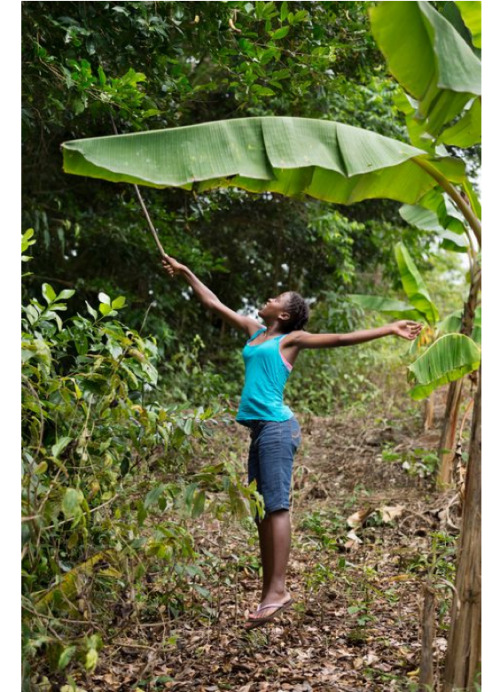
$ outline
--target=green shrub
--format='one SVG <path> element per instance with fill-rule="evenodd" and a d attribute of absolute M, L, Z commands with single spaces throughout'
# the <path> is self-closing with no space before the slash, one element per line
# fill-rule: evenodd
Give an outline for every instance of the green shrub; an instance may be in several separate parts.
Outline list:
<path fill-rule="evenodd" d="M 156 341 L 131 329 L 116 319 L 126 300 L 100 293 L 97 309 L 87 304 L 88 316 L 77 314 L 64 322 L 61 316 L 75 292 L 67 289 L 57 295 L 49 284 L 42 284 L 42 300 L 33 297 L 22 309 L 22 543 L 24 679 L 29 680 L 31 663 L 41 654 L 46 665 L 59 675 L 77 665 L 94 670 L 103 635 L 89 634 L 89 614 L 106 632 L 113 620 L 118 593 L 134 588 L 139 595 L 144 572 L 160 567 L 164 602 L 174 617 L 184 607 L 183 595 L 200 568 L 192 532 L 193 521 L 206 511 L 218 518 L 253 516 L 259 504 L 253 488 L 242 485 L 232 459 L 223 457 L 217 464 L 191 470 L 197 444 L 202 443 L 214 421 L 224 422 L 227 408 L 217 402 L 208 407 L 173 404 L 158 386 Z"/>

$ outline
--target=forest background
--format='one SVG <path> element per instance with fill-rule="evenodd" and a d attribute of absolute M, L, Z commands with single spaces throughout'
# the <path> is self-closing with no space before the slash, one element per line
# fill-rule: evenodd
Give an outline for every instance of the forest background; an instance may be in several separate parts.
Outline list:
<path fill-rule="evenodd" d="M 13 300 L 15 286 L 19 298 L 39 294 L 42 282 L 49 282 L 57 292 L 65 288 L 77 291 L 69 304 L 67 317 L 85 311 L 85 302 L 95 306 L 98 292 L 127 297 L 118 319 L 140 331 L 147 313 L 145 333 L 156 335 L 160 360 L 168 365 L 160 371 L 171 404 L 183 406 L 192 394 L 205 406 L 213 402 L 220 392 L 233 401 L 239 386 L 228 386 L 228 378 L 219 373 L 232 373 L 237 384 L 242 375 L 237 354 L 241 340 L 217 322 L 208 321 L 198 305 L 184 294 L 178 284 L 170 285 L 160 268 L 155 249 L 146 233 L 143 217 L 130 189 L 93 181 L 67 180 L 61 170 L 59 148 L 62 140 L 111 133 L 111 112 L 120 131 L 151 129 L 235 117 L 235 115 L 299 115 L 308 117 L 327 117 L 401 139 L 405 139 L 403 118 L 392 107 L 394 85 L 370 35 L 363 34 L 364 3 L 344 3 L 338 21 L 345 22 L 345 41 L 323 54 L 319 50 L 313 63 L 293 75 L 287 68 L 267 69 L 264 77 L 256 67 L 248 71 L 251 46 L 245 44 L 244 37 L 231 36 L 229 8 L 224 3 L 211 3 L 208 26 L 203 42 L 193 38 L 198 27 L 196 4 L 179 11 L 178 21 L 184 30 L 172 30 L 171 40 L 176 47 L 167 64 L 155 64 L 154 51 L 141 52 L 139 45 L 125 58 L 123 49 L 101 36 L 101 43 L 90 48 L 91 38 L 78 28 L 78 16 L 73 25 L 57 19 L 57 6 L 69 3 L 24 3 L 48 7 L 45 17 L 26 7 L 25 27 L 41 24 L 61 52 L 54 61 L 40 53 L 25 74 L 34 98 L 32 110 L 25 113 L 26 148 L 23 174 L 27 192 L 23 203 L 22 231 L 33 226 L 36 242 L 29 270 L 34 273 L 25 279 L 26 295 L 21 297 L 19 275 L 9 278 L 4 294 L 16 312 L 18 301 Z M 405 226 L 398 213 L 399 204 L 374 200 L 345 210 L 317 203 L 255 197 L 224 191 L 193 200 L 178 192 L 147 192 L 147 204 L 165 246 L 174 256 L 189 264 L 230 307 L 243 307 L 245 298 L 253 306 L 285 285 L 316 297 L 315 329 L 348 332 L 369 320 L 372 325 L 380 322 L 372 314 L 368 318 L 352 307 L 345 295 L 368 292 L 396 295 L 401 288 L 392 253 L 393 242 L 403 238 L 422 271 L 439 293 L 439 278 L 430 259 L 434 240 Z M 299 400 L 316 414 L 329 412 L 332 401 L 314 376 L 318 369 L 314 362 L 297 373 L 295 390 L 290 391 L 292 403 L 300 406 Z M 356 369 L 358 379 L 332 393 L 336 399 L 351 404 L 356 395 L 362 397 L 370 381 L 377 350 L 361 357 Z M 194 76 L 182 68 L 180 56 L 196 52 L 202 46 L 217 62 Z M 300 20 L 291 36 L 273 37 L 284 42 L 290 55 L 312 51 Z M 144 46 L 152 39 L 163 43 L 165 27 L 141 24 L 141 9 L 135 9 L 135 35 L 142 35 Z M 148 3 L 112 3 L 124 12 L 115 12 L 116 25 L 130 21 L 131 7 Z M 329 367 L 332 378 L 345 370 L 345 363 L 320 357 L 323 374 Z M 233 40 L 231 51 L 217 41 L 221 23 Z M 488 200 L 488 156 L 483 164 L 482 186 Z M 9 267 L 17 256 L 15 246 L 2 254 Z M 458 269 L 453 260 L 444 259 L 438 270 Z M 267 232 L 278 238 L 277 247 L 266 246 Z M 5 356 L 5 363 L 17 358 L 17 345 Z M 491 379 L 485 378 L 485 400 L 491 397 Z M 230 359 L 220 360 L 221 338 Z M 262 49 L 271 51 L 264 59 L 274 65 L 271 44 Z M 83 60 L 76 49 L 85 45 L 88 55 Z M 104 66 L 106 89 L 96 64 Z M 18 382 L 12 387 L 12 401 L 17 401 Z M 485 550 L 485 573 L 488 574 L 488 551 Z M 488 15 L 483 18 L 485 32 L 488 30 Z M 264 271 L 247 271 L 258 264 Z M 488 360 L 488 337 L 485 337 L 486 361 Z M 485 488 L 494 487 L 486 476 Z M 356 61 L 352 62 L 354 36 Z M 317 89 L 311 89 L 311 72 Z M 486 226 L 488 226 L 488 205 L 486 205 Z"/>

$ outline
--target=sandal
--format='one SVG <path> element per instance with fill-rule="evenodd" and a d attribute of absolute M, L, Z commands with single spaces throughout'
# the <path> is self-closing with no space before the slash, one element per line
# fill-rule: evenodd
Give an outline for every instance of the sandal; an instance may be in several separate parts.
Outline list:
<path fill-rule="evenodd" d="M 287 609 L 291 606 L 293 602 L 292 597 L 289 600 L 282 604 L 270 604 L 263 606 L 261 605 L 257 608 L 256 613 L 262 612 L 264 610 L 271 608 L 276 608 L 276 610 L 267 617 L 257 618 L 251 618 L 246 621 L 245 626 L 245 630 L 250 630 L 254 628 L 259 627 L 265 624 L 273 619 L 281 612 Z"/>

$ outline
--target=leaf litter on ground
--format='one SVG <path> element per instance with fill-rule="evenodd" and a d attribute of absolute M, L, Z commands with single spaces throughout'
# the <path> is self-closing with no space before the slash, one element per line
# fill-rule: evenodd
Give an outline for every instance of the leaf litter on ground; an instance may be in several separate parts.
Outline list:
<path fill-rule="evenodd" d="M 156 622 L 142 620 L 141 610 L 120 625 L 119 637 L 104 644 L 95 672 L 82 679 L 76 673 L 75 680 L 82 689 L 109 692 L 172 690 L 255 692 L 350 690 L 376 692 L 412 690 L 419 666 L 421 589 L 431 567 L 432 535 L 446 534 L 442 509 L 450 499 L 434 491 L 432 480 L 410 475 L 402 466 L 384 462 L 379 451 L 387 440 L 386 428 L 349 415 L 321 418 L 309 415 L 301 417 L 304 443 L 296 461 L 291 517 L 294 531 L 287 587 L 296 600 L 292 608 L 264 627 L 246 633 L 242 626 L 246 616 L 259 602 L 258 544 L 254 525 L 225 524 L 202 514 L 194 531 L 197 552 L 220 557 L 212 573 L 204 572 L 203 596 L 193 589 L 183 611 L 174 617 L 158 610 Z M 218 430 L 204 451 L 203 464 L 230 450 L 240 458 L 243 475 L 247 441 L 245 433 L 234 423 L 229 440 L 227 429 Z M 439 419 L 432 431 L 423 432 L 421 420 L 405 425 L 403 418 L 397 432 L 390 433 L 401 450 L 436 446 L 439 435 Z M 435 664 L 442 667 L 445 651 L 449 594 L 442 590 L 442 611 L 436 614 Z M 154 577 L 149 591 L 155 593 Z M 161 579 L 156 588 L 161 593 Z"/>

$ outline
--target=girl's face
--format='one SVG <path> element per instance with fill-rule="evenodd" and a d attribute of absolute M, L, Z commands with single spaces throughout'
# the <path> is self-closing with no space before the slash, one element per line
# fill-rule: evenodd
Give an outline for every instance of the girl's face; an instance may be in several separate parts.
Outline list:
<path fill-rule="evenodd" d="M 263 307 L 258 311 L 258 315 L 263 318 L 272 319 L 286 319 L 290 317 L 290 315 L 287 309 L 288 294 L 285 292 L 274 298 L 269 298 Z"/>

